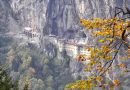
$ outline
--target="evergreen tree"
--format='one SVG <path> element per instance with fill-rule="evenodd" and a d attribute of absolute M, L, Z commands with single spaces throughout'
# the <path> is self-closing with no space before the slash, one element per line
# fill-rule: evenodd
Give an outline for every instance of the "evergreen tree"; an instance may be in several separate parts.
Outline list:
<path fill-rule="evenodd" d="M 1 66 L 0 69 L 0 90 L 18 90 L 18 82 L 13 83 L 10 76 L 8 74 L 5 66 Z"/>
<path fill-rule="evenodd" d="M 23 90 L 28 90 L 28 86 L 30 85 L 26 84 L 25 85 Z"/>

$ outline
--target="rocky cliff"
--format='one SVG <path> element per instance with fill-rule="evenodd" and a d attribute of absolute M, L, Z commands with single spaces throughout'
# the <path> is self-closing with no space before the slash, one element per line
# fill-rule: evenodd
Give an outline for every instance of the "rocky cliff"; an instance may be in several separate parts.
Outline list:
<path fill-rule="evenodd" d="M 13 41 L 18 41 L 17 46 L 14 47 L 19 47 L 19 43 L 23 42 L 25 41 L 19 41 L 22 39 L 17 39 L 13 36 L 21 34 L 22 30 L 23 32 L 25 27 L 29 27 L 34 29 L 36 32 L 40 33 L 40 41 L 39 41 L 41 48 L 39 53 L 42 58 L 41 52 L 43 55 L 44 59 L 39 58 L 32 54 L 29 54 L 36 57 L 31 60 L 30 67 L 32 67 L 37 71 L 36 74 L 37 77 L 44 80 L 40 82 L 38 79 L 30 79 L 36 83 L 34 84 L 38 84 L 39 86 L 36 86 L 34 90 L 43 90 L 42 88 L 40 89 L 36 89 L 41 86 L 39 85 L 44 83 L 42 82 L 46 80 L 49 84 L 46 90 L 59 90 L 63 90 L 63 86 L 67 83 L 71 81 L 72 80 L 67 80 L 66 82 L 61 84 L 61 86 L 57 85 L 61 83 L 62 82 L 57 80 L 60 78 L 61 80 L 65 80 L 70 76 L 72 76 L 71 79 L 76 79 L 82 77 L 86 75 L 82 70 L 83 66 L 82 64 L 76 61 L 71 59 L 70 57 L 66 56 L 67 58 L 63 59 L 66 54 L 65 55 L 66 52 L 59 53 L 57 50 L 58 49 L 57 45 L 50 42 L 46 39 L 44 39 L 45 36 L 54 35 L 58 37 L 59 38 L 67 39 L 82 38 L 88 37 L 89 41 L 94 39 L 92 38 L 91 37 L 90 32 L 86 32 L 84 28 L 82 26 L 81 27 L 79 22 L 80 18 L 90 19 L 98 17 L 103 18 L 109 18 L 113 16 L 116 5 L 118 7 L 123 7 L 125 3 L 125 0 L 0 0 L 0 38 L 1 36 L 0 43 L 0 48 L 5 48 L 5 46 L 11 45 L 15 42 Z M 23 62 L 19 55 L 18 55 L 17 59 L 19 59 L 19 61 L 14 60 L 13 63 L 13 67 L 12 71 L 18 72 L 20 73 L 24 71 L 25 70 L 21 70 L 22 67 L 23 69 Z M 32 48 L 33 46 L 29 44 L 28 45 L 27 47 Z M 25 75 L 18 75 L 21 79 Z M 52 84 L 51 82 L 52 82 L 56 81 L 56 84 Z M 9 41 L 11 42 L 7 44 L 5 41 Z M 5 55 L 6 51 L 1 55 Z M 48 55 L 49 59 L 45 59 Z M 49 64 L 47 60 L 51 60 Z M 43 79 L 45 77 L 48 77 L 48 79 Z M 69 76 L 64 77 L 62 76 L 67 75 Z M 56 67 L 55 68 L 54 70 L 52 66 Z M 47 63 L 47 65 L 41 63 Z M 18 70 L 17 71 L 18 66 L 20 69 Z M 48 76 L 48 73 L 52 75 Z M 51 89 L 50 85 L 51 87 L 52 85 L 53 89 Z M 47 69 L 47 74 L 43 72 L 46 72 Z M 55 66 L 59 64 L 60 66 Z M 6 38 L 3 36 L 7 36 Z M 57 77 L 55 76 L 60 75 Z M 2 59 L 1 62 L 3 62 Z M 7 37 L 12 37 L 10 38 Z M 67 60 L 65 61 L 62 60 Z"/>
<path fill-rule="evenodd" d="M 80 26 L 79 21 L 80 18 L 94 18 L 98 17 L 105 18 L 109 18 L 113 16 L 114 10 L 116 6 L 123 7 L 125 0 L 85 0 L 27 0 L 29 1 L 23 0 L 9 0 L 9 3 L 11 7 L 12 12 L 12 16 L 19 25 L 23 27 L 21 28 L 28 27 L 37 27 L 37 30 L 40 31 L 40 32 L 42 36 L 46 35 L 53 34 L 60 37 L 74 38 L 77 37 L 77 32 L 81 30 L 83 30 L 84 29 Z"/>
<path fill-rule="evenodd" d="M 61 38 L 69 39 L 80 38 L 84 37 L 84 35 L 88 37 L 91 41 L 92 39 L 89 34 L 89 32 L 86 32 L 83 27 L 80 26 L 79 19 L 82 18 L 90 19 L 98 17 L 105 18 L 109 18 L 113 16 L 114 12 L 116 6 L 123 7 L 125 2 L 125 0 L 83 0 L 42 0 L 36 1 L 38 0 L 27 0 L 29 1 L 24 0 L 20 0 L 14 1 L 16 0 L 10 0 L 10 4 L 12 12 L 12 16 L 18 25 L 20 30 L 18 31 L 22 31 L 25 27 L 28 27 L 35 28 L 35 32 L 36 30 L 39 34 L 40 32 L 40 43 L 41 47 L 44 42 L 43 40 L 44 36 L 49 35 L 55 35 Z"/>

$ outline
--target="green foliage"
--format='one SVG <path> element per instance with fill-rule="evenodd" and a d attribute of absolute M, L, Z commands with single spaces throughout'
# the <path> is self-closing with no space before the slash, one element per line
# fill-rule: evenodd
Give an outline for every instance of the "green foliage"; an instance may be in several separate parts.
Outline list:
<path fill-rule="evenodd" d="M 29 84 L 25 84 L 24 89 L 22 90 L 28 90 L 29 86 Z"/>
<path fill-rule="evenodd" d="M 46 80 L 48 86 L 53 86 L 54 84 L 53 76 L 49 75 Z"/>
<path fill-rule="evenodd" d="M 0 90 L 12 90 L 10 89 L 14 90 L 18 90 L 18 82 L 13 83 L 13 81 L 12 81 L 10 76 L 8 75 L 6 70 L 4 69 L 7 69 L 3 66 L 1 67 L 0 68 Z"/>
<path fill-rule="evenodd" d="M 5 58 L 7 63 L 9 63 L 9 67 L 10 71 L 14 71 L 12 73 L 12 75 L 15 74 L 14 77 L 12 78 L 18 80 L 19 82 L 19 89 L 23 89 L 28 90 L 26 89 L 41 90 L 59 90 L 59 88 L 62 90 L 67 83 L 71 81 L 71 79 L 67 80 L 66 79 L 66 78 L 71 76 L 65 75 L 70 72 L 68 71 L 64 71 L 67 67 L 68 69 L 68 63 L 70 59 L 71 58 L 66 55 L 65 56 L 60 53 L 60 57 L 56 56 L 54 58 L 50 58 L 48 54 L 35 47 L 30 47 L 26 44 L 21 44 L 19 45 L 16 41 L 16 45 L 15 42 L 13 46 L 9 46 L 11 47 L 6 53 L 4 57 Z M 25 80 L 24 79 L 27 75 L 29 83 L 30 84 L 25 84 Z M 15 75 L 18 76 L 15 78 Z M 16 90 L 18 89 L 13 89 Z M 34 79 L 35 77 L 35 81 Z M 63 58 L 64 57 L 66 58 Z M 31 68 L 33 69 L 30 69 Z M 59 79 L 60 78 L 62 79 Z"/>

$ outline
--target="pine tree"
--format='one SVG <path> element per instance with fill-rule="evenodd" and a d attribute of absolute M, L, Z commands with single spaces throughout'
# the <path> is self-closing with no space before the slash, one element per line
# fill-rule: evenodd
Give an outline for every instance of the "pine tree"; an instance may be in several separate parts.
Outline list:
<path fill-rule="evenodd" d="M 8 75 L 7 71 L 6 66 L 1 66 L 0 69 L 0 90 L 18 90 L 18 82 L 13 83 L 10 76 Z"/>
<path fill-rule="evenodd" d="M 28 86 L 30 85 L 26 84 L 25 85 L 23 90 L 28 90 Z"/>

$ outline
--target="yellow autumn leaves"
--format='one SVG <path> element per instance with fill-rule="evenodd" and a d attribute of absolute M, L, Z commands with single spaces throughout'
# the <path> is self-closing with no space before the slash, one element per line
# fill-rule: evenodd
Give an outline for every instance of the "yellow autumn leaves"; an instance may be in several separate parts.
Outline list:
<path fill-rule="evenodd" d="M 106 84 L 103 76 L 102 78 L 102 74 L 103 74 L 108 71 L 108 73 L 112 71 L 112 70 L 109 69 L 113 67 L 109 66 L 112 65 L 112 62 L 115 58 L 120 49 L 119 46 L 123 44 L 117 41 L 119 40 L 124 42 L 122 43 L 129 43 L 125 41 L 123 41 L 122 37 L 125 29 L 128 32 L 130 32 L 130 28 L 127 27 L 130 26 L 130 21 L 123 20 L 118 18 L 106 19 L 105 19 L 96 18 L 91 20 L 81 19 L 80 21 L 81 25 L 88 29 L 86 30 L 91 30 L 94 37 L 99 37 L 97 38 L 98 44 L 98 45 L 94 47 L 89 48 L 90 52 L 91 52 L 90 61 L 86 66 L 84 70 L 86 72 L 88 72 L 94 75 L 95 76 L 90 76 L 94 78 L 87 77 L 87 78 L 88 79 L 84 80 L 77 81 L 68 85 L 67 88 L 74 90 L 78 89 L 79 90 L 91 90 L 94 86 L 98 86 L 99 83 L 103 81 L 105 85 Z M 113 85 L 114 86 L 118 87 L 121 83 L 119 79 L 116 79 L 112 81 Z M 130 48 L 123 53 L 126 53 L 127 57 L 121 57 L 122 61 L 123 60 L 122 58 L 126 59 L 130 58 Z M 122 64 L 115 65 L 119 67 L 117 68 L 126 69 L 127 71 L 127 65 L 124 63 L 120 63 Z M 77 58 L 83 61 L 85 56 L 81 56 L 81 55 Z M 106 64 L 107 65 L 103 64 L 105 62 Z M 101 63 L 102 61 L 103 63 Z"/>
<path fill-rule="evenodd" d="M 111 49 L 109 46 L 102 45 L 100 48 L 96 48 L 96 47 L 90 49 L 91 51 L 91 59 L 90 57 L 91 60 L 90 61 L 98 59 L 99 61 L 99 59 L 106 60 L 111 60 L 112 59 L 112 55 L 110 54 L 114 51 L 112 50 Z"/>
<path fill-rule="evenodd" d="M 119 86 L 120 85 L 120 81 L 117 79 L 113 80 L 114 87 L 115 86 Z"/>
<path fill-rule="evenodd" d="M 94 87 L 93 81 L 91 80 L 79 80 L 74 83 L 72 83 L 66 86 L 66 88 L 69 88 L 71 90 L 76 90 L 74 89 L 83 90 L 87 90 L 85 89 L 89 90 L 93 89 L 91 88 Z"/>
<path fill-rule="evenodd" d="M 82 26 L 83 26 L 90 30 L 94 29 L 98 29 L 94 31 L 94 35 L 97 36 L 113 36 L 113 35 L 119 38 L 121 38 L 122 33 L 124 29 L 126 29 L 127 26 L 130 25 L 130 22 L 129 21 L 125 21 L 117 18 L 109 19 L 104 19 L 96 18 L 92 20 L 81 19 L 80 21 Z"/>
<path fill-rule="evenodd" d="M 107 25 L 111 23 L 113 20 L 114 19 L 104 19 L 96 18 L 92 20 L 80 19 L 80 21 L 81 25 L 87 27 L 89 29 L 102 28 Z"/>

